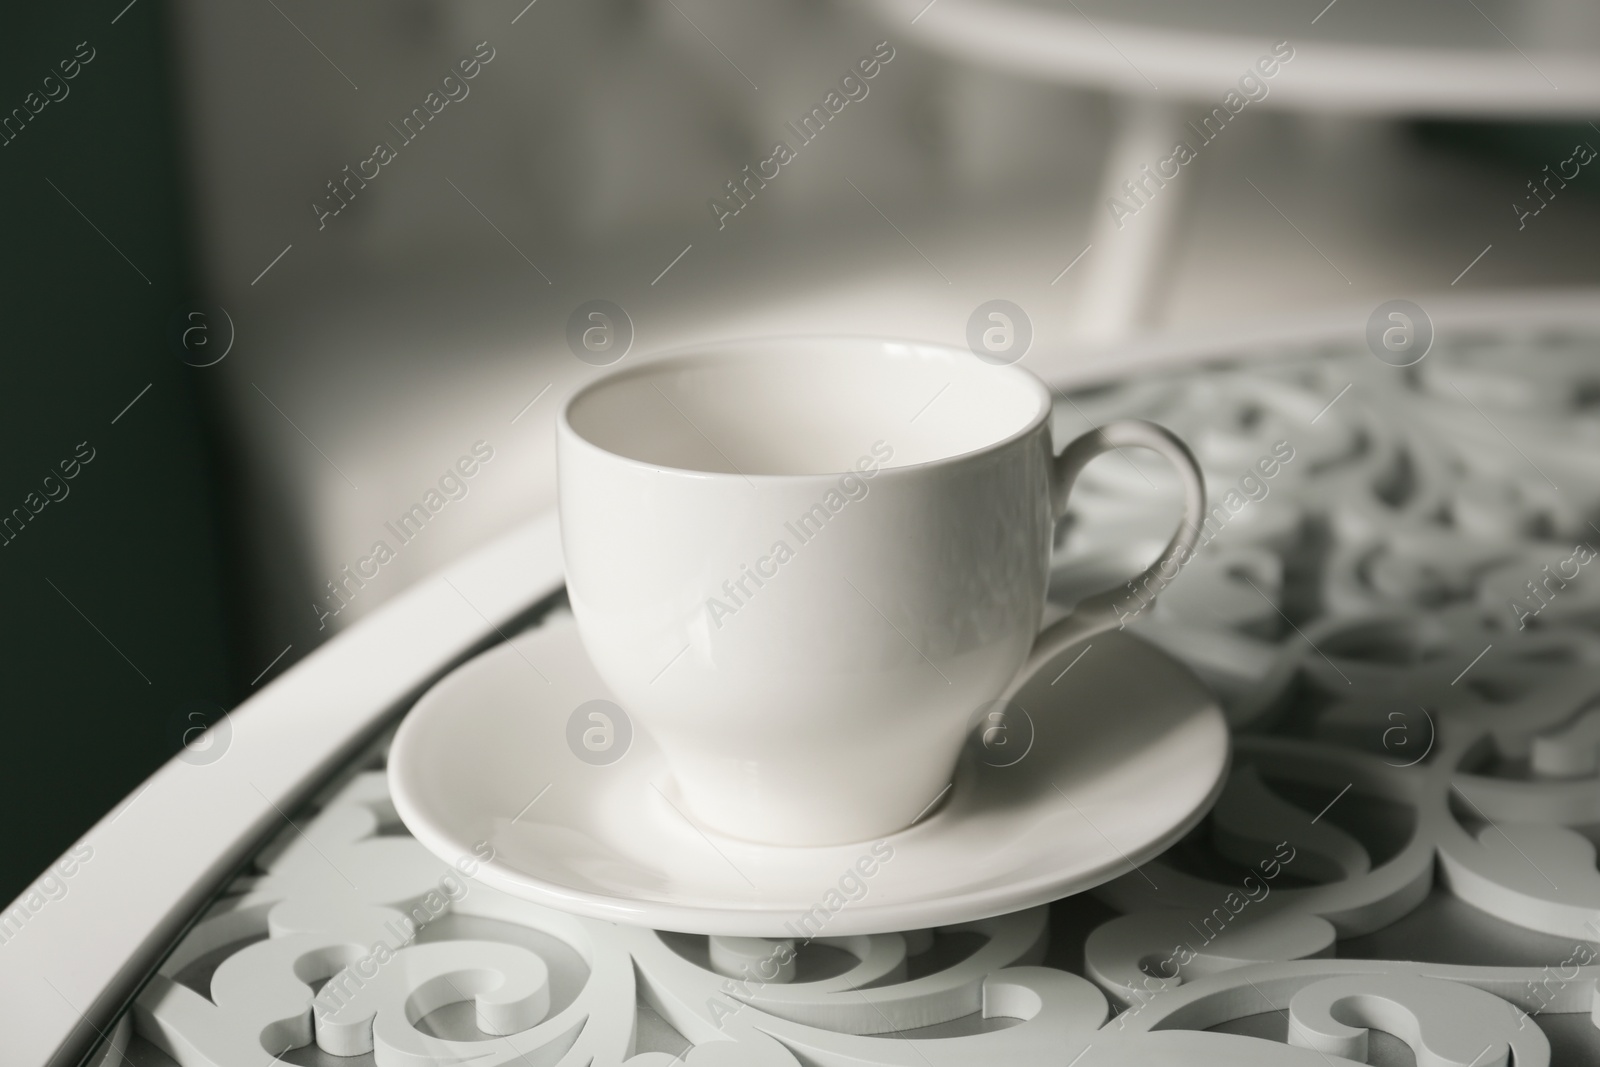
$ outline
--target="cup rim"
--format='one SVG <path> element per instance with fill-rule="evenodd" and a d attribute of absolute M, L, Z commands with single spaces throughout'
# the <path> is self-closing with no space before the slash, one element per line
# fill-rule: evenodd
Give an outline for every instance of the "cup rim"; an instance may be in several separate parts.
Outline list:
<path fill-rule="evenodd" d="M 564 438 L 612 461 L 641 470 L 708 480 L 799 484 L 809 480 L 827 481 L 855 472 L 848 470 L 826 472 L 780 473 L 710 471 L 648 462 L 599 445 L 572 426 L 569 417 L 572 407 L 592 392 L 618 380 L 647 372 L 668 361 L 683 364 L 726 359 L 733 351 L 750 346 L 821 342 L 908 346 L 955 354 L 960 358 L 977 360 L 978 356 L 947 343 L 871 335 L 827 334 L 789 334 L 726 339 L 686 344 L 646 354 L 628 367 L 610 371 L 583 385 L 565 400 L 558 415 L 558 446 Z M 909 475 L 935 468 L 974 461 L 1017 443 L 1049 421 L 1054 405 L 1045 382 L 1030 372 L 1017 366 L 988 364 L 990 370 L 1008 374 L 1034 392 L 1040 408 L 1025 424 L 1007 435 L 967 451 L 910 464 L 877 468 L 877 477 Z"/>

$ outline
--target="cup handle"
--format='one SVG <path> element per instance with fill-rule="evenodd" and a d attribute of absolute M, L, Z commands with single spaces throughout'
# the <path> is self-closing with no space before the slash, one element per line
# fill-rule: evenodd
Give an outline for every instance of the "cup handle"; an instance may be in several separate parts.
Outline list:
<path fill-rule="evenodd" d="M 1178 472 L 1184 487 L 1183 518 L 1158 560 L 1132 581 L 1137 587 L 1152 579 L 1164 586 L 1174 575 L 1158 573 L 1176 558 L 1182 566 L 1192 553 L 1200 533 L 1206 510 L 1204 479 L 1197 460 L 1185 443 L 1165 428 L 1145 420 L 1117 420 L 1077 437 L 1053 460 L 1050 493 L 1054 519 L 1058 522 L 1065 513 L 1069 492 L 1080 473 L 1091 460 L 1107 452 L 1126 447 L 1142 447 L 1163 455 Z M 1128 595 L 1121 586 L 1082 599 L 1069 614 L 1039 633 L 1022 668 L 1003 695 L 1006 700 L 1059 652 L 1093 635 L 1118 626 L 1121 618 L 1115 607 Z"/>

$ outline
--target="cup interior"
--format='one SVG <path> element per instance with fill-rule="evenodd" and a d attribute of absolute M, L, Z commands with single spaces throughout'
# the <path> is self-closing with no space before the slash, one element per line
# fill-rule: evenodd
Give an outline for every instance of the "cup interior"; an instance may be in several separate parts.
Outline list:
<path fill-rule="evenodd" d="M 883 467 L 902 467 L 948 459 L 984 449 L 1024 433 L 1048 414 L 1049 398 L 1041 382 L 1016 368 L 991 365 L 961 350 L 919 344 L 861 340 L 817 339 L 740 344 L 671 356 L 612 375 L 586 387 L 569 402 L 565 420 L 577 435 L 600 449 L 655 467 L 744 476 L 838 474 L 854 469 L 863 457 L 875 454 Z"/>

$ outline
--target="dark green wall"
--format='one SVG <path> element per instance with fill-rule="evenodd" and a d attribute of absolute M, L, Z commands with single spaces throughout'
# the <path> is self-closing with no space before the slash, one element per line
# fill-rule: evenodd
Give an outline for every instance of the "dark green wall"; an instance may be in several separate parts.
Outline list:
<path fill-rule="evenodd" d="M 48 83 L 55 95 L 0 152 L 0 518 L 47 501 L 0 549 L 0 699 L 4 744 L 0 751 L 0 902 L 14 898 L 43 868 L 178 749 L 191 700 L 231 706 L 236 683 L 224 621 L 225 559 L 219 548 L 213 453 L 197 404 L 206 371 L 186 367 L 167 340 L 169 321 L 195 293 L 188 261 L 166 13 L 157 0 L 139 0 L 113 23 L 127 0 L 9 6 L 0 38 L 0 117 L 45 95 L 46 79 L 86 41 L 94 56 L 70 81 Z M 92 449 L 93 459 L 62 481 L 59 463 Z M 147 384 L 150 390 L 112 424 Z"/>

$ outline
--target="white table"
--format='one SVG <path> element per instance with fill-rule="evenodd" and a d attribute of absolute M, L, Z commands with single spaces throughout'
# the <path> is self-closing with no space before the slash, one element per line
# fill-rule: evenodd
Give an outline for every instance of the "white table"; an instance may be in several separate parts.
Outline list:
<path fill-rule="evenodd" d="M 1600 499 L 1591 459 L 1600 424 L 1569 406 L 1600 357 L 1600 300 L 1588 293 L 1435 306 L 1436 348 L 1411 379 L 1362 350 L 1358 323 L 1342 317 L 1280 333 L 1119 348 L 1097 362 L 1032 365 L 1065 389 L 1121 381 L 1060 408 L 1064 430 L 1119 413 L 1155 415 L 1194 443 L 1218 499 L 1280 434 L 1298 450 L 1263 501 L 1247 505 L 1141 624 L 1216 687 L 1242 737 L 1225 825 L 1293 836 L 1305 855 L 1301 888 L 1278 882 L 1272 896 L 1296 924 L 1256 941 L 1249 970 L 1224 969 L 1160 994 L 1121 1028 L 1098 1029 L 1083 961 L 1090 954 L 1103 987 L 1123 1000 L 1145 937 L 1165 937 L 1157 911 L 1222 904 L 1229 879 L 1195 872 L 1239 852 L 1202 833 L 1138 872 L 1053 907 L 1051 941 L 1037 949 L 1038 915 L 1026 912 L 985 926 L 990 949 L 958 961 L 959 938 L 889 935 L 857 950 L 943 960 L 930 977 L 874 985 L 878 1017 L 844 987 L 787 986 L 780 1003 L 742 1008 L 723 1030 L 703 1013 L 724 980 L 694 961 L 693 943 L 558 917 L 474 889 L 437 933 L 493 942 L 512 965 L 537 950 L 596 1021 L 575 1054 L 549 1062 L 581 1067 L 637 1022 L 637 1048 L 661 1053 L 635 1067 L 666 1067 L 685 1045 L 733 1039 L 732 1061 L 697 1052 L 688 1062 L 794 1066 L 761 1032 L 817 1050 L 814 1063 L 922 1064 L 905 1042 L 870 1036 L 890 1024 L 936 1067 L 1061 1064 L 1090 1044 L 1092 1063 L 1349 1063 L 1283 1044 L 1283 1010 L 1314 1023 L 1319 996 L 1397 998 L 1426 1015 L 1435 1035 L 1489 1038 L 1444 1061 L 1466 1067 L 1488 1042 L 1519 1041 L 1517 1063 L 1534 1063 L 1546 1037 L 1573 1064 L 1600 1055 L 1600 1033 L 1588 1016 L 1600 966 L 1564 964 L 1592 939 L 1580 920 L 1600 913 L 1599 879 L 1566 867 L 1583 849 L 1565 828 L 1591 820 L 1600 797 L 1589 720 L 1569 714 L 1599 692 L 1600 640 L 1582 624 L 1600 589 L 1576 584 L 1544 608 L 1541 632 L 1486 631 L 1503 612 L 1492 585 L 1522 572 L 1477 557 L 1556 562 L 1558 543 L 1527 537 L 1540 514 L 1567 528 Z M 0 950 L 0 1043 L 7 1066 L 70 1065 L 103 1032 L 113 1039 L 99 1063 L 171 1067 L 150 1042 L 160 1029 L 210 1042 L 241 1039 L 241 1021 L 189 996 L 190 1015 L 160 1004 L 158 980 L 139 993 L 141 1017 L 118 1011 L 161 968 L 202 986 L 221 961 L 271 952 L 275 939 L 241 944 L 266 913 L 224 908 L 185 934 L 218 890 L 289 900 L 300 923 L 330 902 L 393 885 L 420 857 L 359 851 L 361 809 L 385 821 L 382 779 L 350 764 L 441 671 L 506 634 L 561 583 L 560 545 L 549 517 L 529 525 L 399 598 L 291 669 L 231 714 L 232 741 L 217 761 L 174 760 L 84 837 L 94 853 Z M 1085 482 L 1084 523 L 1058 576 L 1060 598 L 1110 556 L 1146 551 L 1120 529 L 1149 529 L 1134 473 L 1110 463 Z M 1464 733 L 1439 736 L 1433 762 L 1412 760 L 1430 739 L 1426 718 L 1381 701 L 1413 694 Z M 1298 557 L 1293 533 L 1302 517 L 1321 523 L 1332 542 Z M 1300 559 L 1302 594 L 1288 594 L 1274 559 Z M 527 933 L 533 928 L 590 952 L 588 965 Z M 301 1047 L 288 1062 L 364 1064 Z M 1533 858 L 1530 864 L 1473 816 L 1468 802 Z M 1409 496 L 1388 476 L 1403 453 L 1412 467 Z M 1497 730 L 1498 762 L 1472 738 L 1487 724 Z M 1288 780 L 1258 793 L 1248 763 Z M 1337 958 L 1303 958 L 1337 930 Z M 667 997 L 633 989 L 631 962 Z M 434 1019 L 445 1032 L 471 1034 L 460 1014 Z M 258 957 L 245 977 L 288 973 Z M 1027 1022 L 1000 1030 L 978 1008 Z M 391 819 L 381 849 L 406 848 Z M 1542 1003 L 1543 967 L 1562 972 Z M 1233 369 L 1195 370 L 1218 358 L 1240 361 Z M 252 858 L 271 873 L 236 874 Z M 480 1036 L 476 1051 L 511 1055 Z M 1373 1035 L 1379 1064 L 1394 1051 Z"/>
<path fill-rule="evenodd" d="M 1146 312 L 1172 248 L 1188 182 L 1181 177 L 1156 191 L 1133 219 L 1114 217 L 1106 205 L 1113 198 L 1125 199 L 1124 182 L 1141 179 L 1140 169 L 1172 155 L 1175 142 L 1187 141 L 1204 155 L 1201 138 L 1187 127 L 1223 104 L 1242 76 L 1279 41 L 1289 42 L 1294 58 L 1267 81 L 1267 95 L 1244 108 L 1356 114 L 1384 118 L 1586 119 L 1600 113 L 1600 7 L 1580 0 L 1414 0 L 1385 4 L 1361 0 L 1285 4 L 1269 0 L 932 0 L 871 0 L 886 25 L 923 45 L 964 61 L 1054 83 L 1107 91 L 1118 100 L 1117 130 L 1104 164 L 1102 188 L 1094 203 L 1079 326 L 1083 337 L 1104 340 L 1129 333 Z"/>

